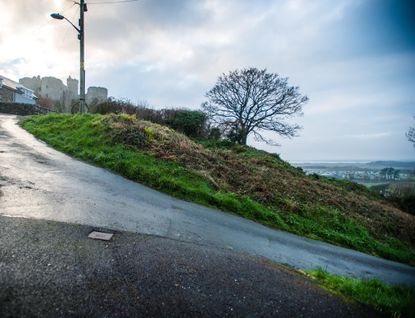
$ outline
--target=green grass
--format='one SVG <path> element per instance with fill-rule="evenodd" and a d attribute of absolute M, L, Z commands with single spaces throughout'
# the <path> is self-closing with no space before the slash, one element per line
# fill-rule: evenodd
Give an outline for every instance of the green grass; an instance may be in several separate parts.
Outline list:
<path fill-rule="evenodd" d="M 377 311 L 388 315 L 392 317 L 415 317 L 415 290 L 411 287 L 400 285 L 390 285 L 382 282 L 376 279 L 361 279 L 331 274 L 324 270 L 320 269 L 306 271 L 307 274 L 317 281 L 323 287 L 337 294 L 343 295 L 365 305 L 368 305 Z"/>
<path fill-rule="evenodd" d="M 196 171 L 192 170 L 173 160 L 159 159 L 144 149 L 133 148 L 127 145 L 122 144 L 116 136 L 108 130 L 108 126 L 103 121 L 107 116 L 87 114 L 80 115 L 58 114 L 47 115 L 25 117 L 20 122 L 21 126 L 39 138 L 59 150 L 75 157 L 108 169 L 120 174 L 132 180 L 137 181 L 156 189 L 180 198 L 224 210 L 267 225 L 312 238 L 321 240 L 394 260 L 410 263 L 415 261 L 415 254 L 411 247 L 406 243 L 389 236 L 382 240 L 377 239 L 370 233 L 366 227 L 355 220 L 342 214 L 337 208 L 321 204 L 305 202 L 297 202 L 289 197 L 281 197 L 279 202 L 285 204 L 268 204 L 258 201 L 247 195 L 241 195 L 215 187 L 210 180 Z M 232 149 L 242 156 L 255 156 L 265 160 L 272 160 L 275 165 L 276 169 L 291 169 L 294 175 L 303 175 L 303 173 L 278 158 L 252 148 Z M 280 208 L 288 205 L 294 205 L 293 211 Z"/>

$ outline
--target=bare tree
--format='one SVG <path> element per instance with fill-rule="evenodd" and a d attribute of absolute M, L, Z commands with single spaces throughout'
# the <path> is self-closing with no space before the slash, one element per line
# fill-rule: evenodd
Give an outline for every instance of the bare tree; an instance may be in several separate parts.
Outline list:
<path fill-rule="evenodd" d="M 253 133 L 256 139 L 270 143 L 272 140 L 267 140 L 261 135 L 261 131 L 272 131 L 284 136 L 293 137 L 300 128 L 297 124 L 289 124 L 285 120 L 294 115 L 302 114 L 302 105 L 307 102 L 308 98 L 300 94 L 298 87 L 288 85 L 288 79 L 273 73 L 267 73 L 266 69 L 248 68 L 249 69 L 236 70 L 220 76 L 215 85 L 206 95 L 208 101 L 202 104 L 202 108 L 206 113 L 211 121 L 216 124 L 229 134 L 233 136 L 235 141 L 241 144 L 246 144 L 248 135 Z"/>
<path fill-rule="evenodd" d="M 413 143 L 414 147 L 415 147 L 415 128 L 412 127 L 411 126 L 406 134 L 407 137 L 409 141 Z"/>
<path fill-rule="evenodd" d="M 45 108 L 52 109 L 54 102 L 51 98 L 47 96 L 39 95 L 38 99 L 37 100 L 37 104 Z"/>

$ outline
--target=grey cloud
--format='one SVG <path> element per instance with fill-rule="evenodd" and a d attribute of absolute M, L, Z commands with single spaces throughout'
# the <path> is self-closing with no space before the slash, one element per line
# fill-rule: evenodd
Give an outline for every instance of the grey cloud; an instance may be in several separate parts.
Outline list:
<path fill-rule="evenodd" d="M 0 75 L 1 73 L 6 74 L 13 74 L 13 73 L 17 74 L 21 65 L 25 63 L 27 61 L 23 58 L 15 58 L 17 59 L 8 60 L 0 62 Z M 15 78 L 11 78 L 15 80 L 17 79 Z"/>
<path fill-rule="evenodd" d="M 203 82 L 183 71 L 175 69 L 170 69 L 161 71 L 157 70 L 146 70 L 144 64 L 141 65 L 119 66 L 98 74 L 93 72 L 90 76 L 90 80 L 94 82 L 98 82 L 100 77 L 112 79 L 105 84 L 111 87 L 110 94 L 120 98 L 124 97 L 128 97 L 133 101 L 139 101 L 146 100 L 152 105 L 158 108 L 163 107 L 185 107 L 194 108 L 199 106 L 203 99 L 203 92 L 210 88 L 208 83 Z"/>
<path fill-rule="evenodd" d="M 172 30 L 186 28 L 203 24 L 211 18 L 211 13 L 204 5 L 205 1 L 177 0 L 160 0 L 156 1 L 144 0 L 136 3 L 108 6 L 103 5 L 91 6 L 88 12 L 89 24 L 98 37 L 100 32 L 108 34 L 118 34 L 118 36 L 126 37 L 130 38 L 135 32 L 152 32 L 160 30 L 168 32 Z"/>
<path fill-rule="evenodd" d="M 11 22 L 8 27 L 16 32 L 17 31 L 21 31 L 36 32 L 41 30 L 44 25 L 48 23 L 47 13 L 52 13 L 57 9 L 50 0 L 16 0 L 12 1 L 2 1 L 2 9 L 8 13 Z M 73 5 L 69 2 L 66 2 L 64 8 L 69 8 Z"/>
<path fill-rule="evenodd" d="M 89 46 L 101 51 L 106 50 L 105 54 L 110 58 L 115 57 L 122 59 L 129 59 L 143 55 L 157 47 L 155 41 L 163 41 L 167 38 L 168 41 L 181 41 L 183 37 L 188 37 L 192 32 L 192 28 L 199 28 L 209 20 L 212 14 L 204 5 L 206 1 L 181 1 L 177 0 L 171 1 L 164 0 L 162 1 L 144 1 L 112 7 L 106 6 L 90 6 L 88 13 L 87 35 Z M 162 52 L 168 55 L 169 52 Z M 161 35 L 163 39 L 159 38 Z"/>

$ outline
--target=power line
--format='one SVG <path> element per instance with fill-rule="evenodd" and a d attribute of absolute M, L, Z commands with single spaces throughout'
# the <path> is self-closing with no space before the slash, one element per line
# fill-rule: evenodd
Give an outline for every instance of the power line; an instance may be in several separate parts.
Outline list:
<path fill-rule="evenodd" d="M 87 5 L 91 5 L 108 4 L 115 4 L 126 3 L 139 1 L 141 0 L 116 0 L 112 1 L 111 0 L 107 1 L 93 2 L 87 2 Z"/>
<path fill-rule="evenodd" d="M 68 11 L 74 8 L 74 7 L 76 3 L 77 2 L 72 1 L 71 0 L 72 4 L 70 7 L 68 7 L 61 12 L 62 15 Z"/>

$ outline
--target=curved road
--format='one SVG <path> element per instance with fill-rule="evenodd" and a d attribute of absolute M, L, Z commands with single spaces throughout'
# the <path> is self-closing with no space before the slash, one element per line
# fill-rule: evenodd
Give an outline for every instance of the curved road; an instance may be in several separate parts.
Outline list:
<path fill-rule="evenodd" d="M 415 268 L 410 266 L 378 258 L 354 251 L 269 228 L 245 219 L 213 209 L 176 199 L 107 171 L 71 158 L 51 148 L 17 126 L 17 116 L 0 114 L 0 215 L 45 219 L 82 224 L 154 235 L 215 247 L 232 249 L 236 251 L 263 257 L 303 269 L 321 267 L 335 273 L 363 277 L 377 277 L 387 282 L 398 283 L 415 284 Z"/>

